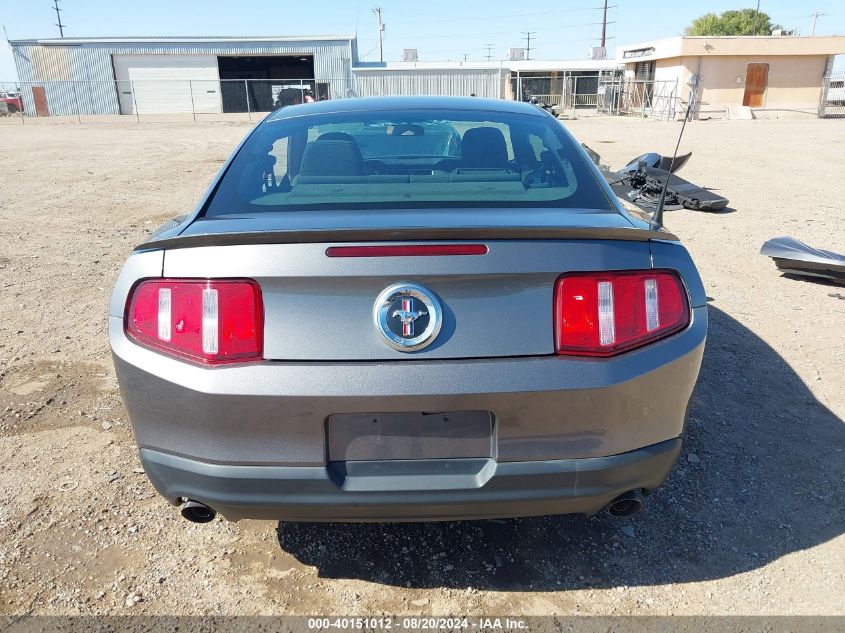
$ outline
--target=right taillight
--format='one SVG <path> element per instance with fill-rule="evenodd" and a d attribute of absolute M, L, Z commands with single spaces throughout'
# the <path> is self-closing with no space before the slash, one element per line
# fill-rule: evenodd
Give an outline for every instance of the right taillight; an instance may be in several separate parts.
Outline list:
<path fill-rule="evenodd" d="M 554 299 L 556 351 L 560 354 L 596 356 L 611 356 L 646 344 L 668 336 L 686 327 L 690 320 L 689 302 L 684 285 L 676 273 L 669 271 L 643 270 L 596 273 L 578 273 L 564 274 L 557 280 Z"/>

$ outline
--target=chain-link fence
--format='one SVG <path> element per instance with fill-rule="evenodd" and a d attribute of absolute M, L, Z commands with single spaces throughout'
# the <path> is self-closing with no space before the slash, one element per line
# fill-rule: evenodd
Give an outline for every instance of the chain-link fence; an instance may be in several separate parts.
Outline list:
<path fill-rule="evenodd" d="M 564 72 L 547 76 L 528 76 L 516 75 L 511 77 L 513 98 L 517 100 L 533 102 L 552 108 L 559 112 L 581 110 L 596 109 L 600 99 L 598 90 L 603 75 L 599 73 L 592 74 L 586 73 L 573 73 Z"/>
<path fill-rule="evenodd" d="M 597 73 L 569 72 L 546 76 L 522 76 L 512 77 L 512 92 L 515 99 L 533 102 L 550 108 L 560 113 L 583 114 L 592 111 L 598 114 L 611 115 L 633 115 L 671 120 L 676 116 L 679 98 L 677 80 L 666 81 L 627 79 L 619 71 Z"/>
<path fill-rule="evenodd" d="M 289 105 L 357 96 L 355 77 L 331 79 L 248 79 L 228 80 L 206 79 L 177 80 L 0 82 L 0 124 L 25 124 L 31 121 L 74 121 L 85 122 L 118 121 L 257 121 L 271 111 Z M 682 87 L 677 80 L 651 80 L 627 78 L 619 71 L 605 71 L 600 73 L 562 72 L 542 76 L 510 74 L 510 86 L 504 85 L 500 96 L 526 102 L 533 102 L 559 114 L 589 114 L 646 117 L 671 120 L 683 116 Z M 845 72 L 829 73 L 823 80 L 818 112 L 820 117 L 845 117 Z M 441 83 L 439 94 L 466 94 L 464 84 Z M 415 88 L 397 84 L 395 94 L 416 94 Z"/>
<path fill-rule="evenodd" d="M 830 74 L 824 77 L 820 96 L 819 111 L 819 117 L 824 118 L 845 117 L 845 71 Z"/>
<path fill-rule="evenodd" d="M 203 120 L 258 120 L 270 112 L 285 106 L 354 95 L 354 87 L 348 78 L 332 79 L 161 80 L 67 81 L 28 82 L 0 82 L 0 121 L 23 123 L 30 119 L 51 120 L 103 121 L 126 120 L 134 121 Z"/>
<path fill-rule="evenodd" d="M 680 94 L 677 80 L 653 80 L 627 79 L 621 76 L 604 75 L 599 81 L 597 111 L 602 114 L 648 117 L 669 120 L 674 120 L 680 113 Z"/>

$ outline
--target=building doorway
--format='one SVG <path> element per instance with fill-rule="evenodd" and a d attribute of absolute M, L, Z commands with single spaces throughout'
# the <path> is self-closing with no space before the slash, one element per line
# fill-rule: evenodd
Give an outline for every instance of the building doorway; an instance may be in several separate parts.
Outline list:
<path fill-rule="evenodd" d="M 36 116 L 42 117 L 43 116 L 50 116 L 49 108 L 47 104 L 46 89 L 41 86 L 33 86 L 32 89 L 33 100 L 35 108 Z"/>
<path fill-rule="evenodd" d="M 263 112 L 272 110 L 280 92 L 292 85 L 299 87 L 301 80 L 307 80 L 309 88 L 313 91 L 314 65 L 314 55 L 260 55 L 256 56 L 218 56 L 218 65 L 222 96 L 223 112 Z M 296 90 L 297 94 L 301 94 L 301 90 Z"/>
<path fill-rule="evenodd" d="M 764 106 L 767 84 L 769 68 L 769 63 L 749 63 L 747 66 L 747 72 L 745 84 L 745 90 L 742 105 L 754 108 L 760 108 Z"/>

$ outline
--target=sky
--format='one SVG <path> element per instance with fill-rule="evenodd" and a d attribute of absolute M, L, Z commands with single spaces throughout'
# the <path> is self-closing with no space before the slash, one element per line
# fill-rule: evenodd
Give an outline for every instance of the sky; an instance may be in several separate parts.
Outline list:
<path fill-rule="evenodd" d="M 274 0 L 59 0 L 66 36 L 211 35 L 298 35 L 358 33 L 359 56 L 365 61 L 378 61 L 376 20 L 372 8 L 379 3 L 385 25 L 384 54 L 386 61 L 400 60 L 402 48 L 418 48 L 420 61 L 486 59 L 489 43 L 493 59 L 505 59 L 509 47 L 525 47 L 524 31 L 532 32 L 531 59 L 583 59 L 589 47 L 598 45 L 603 0 L 534 0 L 528 3 L 511 0 L 371 0 L 301 0 L 297 2 Z M 755 5 L 755 1 L 609 0 L 608 54 L 616 55 L 613 47 L 678 35 L 700 14 Z M 802 35 L 810 35 L 813 11 L 823 13 L 817 20 L 816 35 L 845 34 L 845 2 L 841 0 L 761 0 L 760 9 L 784 27 L 799 29 Z M 57 37 L 58 30 L 51 0 L 0 0 L 0 21 L 10 39 Z M 0 45 L 0 81 L 15 80 L 16 74 L 9 47 L 3 41 Z"/>

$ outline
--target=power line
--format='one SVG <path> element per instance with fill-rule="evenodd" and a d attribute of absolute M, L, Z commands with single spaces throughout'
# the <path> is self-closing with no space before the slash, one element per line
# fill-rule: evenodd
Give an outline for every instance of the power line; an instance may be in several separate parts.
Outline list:
<path fill-rule="evenodd" d="M 66 25 L 63 24 L 61 20 L 61 10 L 58 5 L 58 0 L 54 0 L 54 9 L 56 13 L 57 17 L 57 21 L 56 26 L 58 26 L 60 33 L 60 37 L 64 38 L 63 30 Z"/>
<path fill-rule="evenodd" d="M 419 49 L 432 53 L 457 55 L 462 56 L 465 50 L 459 45 L 453 47 L 442 47 L 430 48 L 426 47 Z M 594 37 L 572 38 L 565 39 L 567 44 L 573 43 L 596 42 L 600 41 L 600 35 Z M 534 55 L 539 48 L 534 46 L 534 37 L 532 37 L 532 51 Z M 613 36 L 608 35 L 606 39 L 609 42 L 617 38 Z M 502 48 L 507 48 L 507 42 L 501 44 Z M 486 52 L 480 56 L 486 60 Z M 481 48 L 486 51 L 486 45 Z M 494 51 L 493 57 L 495 60 L 496 56 Z M 555 59 L 553 56 L 547 59 Z M 494 49 L 497 47 L 494 44 Z"/>
<path fill-rule="evenodd" d="M 601 6 L 592 6 L 579 8 L 550 11 L 521 13 L 492 15 L 484 17 L 487 20 L 505 18 L 512 18 L 536 16 L 541 16 L 546 17 L 550 15 L 572 13 L 600 10 Z M 464 22 L 478 22 L 478 16 L 473 17 L 461 18 L 443 18 L 427 20 L 410 20 L 395 22 L 391 24 L 411 24 L 415 25 L 420 24 L 445 23 Z"/>
<path fill-rule="evenodd" d="M 467 33 L 466 31 L 459 33 L 442 33 L 438 31 L 436 35 L 418 35 L 414 34 L 406 36 L 406 39 L 420 40 L 447 39 L 461 38 L 466 39 Z M 554 33 L 575 30 L 583 30 L 584 27 L 599 24 L 595 22 L 583 22 L 543 29 L 542 33 Z M 506 35 L 513 36 L 514 30 L 500 30 L 502 31 L 482 32 L 473 32 L 471 35 L 476 37 L 502 35 Z M 535 39 L 533 35 L 537 32 L 532 32 L 532 41 Z M 609 25 L 614 22 L 608 22 Z"/>
<path fill-rule="evenodd" d="M 527 31 L 525 32 L 521 32 L 525 35 L 526 43 L 526 60 L 530 60 L 531 43 L 531 39 L 532 35 L 536 35 L 538 32 Z"/>

